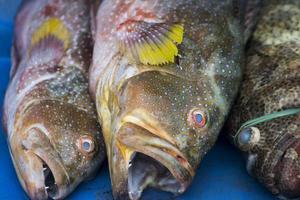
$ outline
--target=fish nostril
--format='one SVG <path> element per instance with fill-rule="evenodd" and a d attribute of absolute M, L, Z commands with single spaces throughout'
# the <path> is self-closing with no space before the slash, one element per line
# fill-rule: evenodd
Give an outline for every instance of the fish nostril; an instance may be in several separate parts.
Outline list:
<path fill-rule="evenodd" d="M 25 151 L 28 151 L 28 148 L 23 144 L 21 144 L 21 149 Z"/>

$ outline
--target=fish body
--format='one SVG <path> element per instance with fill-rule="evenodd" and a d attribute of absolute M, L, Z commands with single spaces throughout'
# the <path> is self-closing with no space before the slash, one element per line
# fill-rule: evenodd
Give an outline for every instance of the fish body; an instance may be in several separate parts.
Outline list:
<path fill-rule="evenodd" d="M 12 49 L 12 66 L 10 76 L 10 82 L 5 97 L 3 122 L 6 130 L 8 143 L 12 159 L 21 185 L 31 199 L 61 199 L 68 195 L 81 182 L 95 173 L 99 167 L 105 156 L 105 149 L 94 105 L 89 95 L 87 76 L 92 54 L 92 39 L 90 27 L 90 10 L 93 5 L 91 1 L 83 0 L 70 1 L 62 0 L 32 0 L 23 1 L 15 20 L 14 41 Z"/>
<path fill-rule="evenodd" d="M 213 145 L 223 124 L 238 89 L 242 74 L 244 42 L 244 31 L 240 16 L 240 5 L 235 1 L 187 0 L 151 0 L 147 1 L 135 0 L 124 1 L 118 0 L 107 0 L 102 2 L 97 14 L 96 21 L 95 41 L 92 64 L 89 77 L 91 93 L 96 102 L 99 120 L 102 128 L 107 151 L 112 186 L 115 199 L 140 199 L 143 190 L 148 186 L 178 194 L 183 193 L 191 182 L 200 161 Z"/>
<path fill-rule="evenodd" d="M 300 117 L 299 113 L 300 107 L 300 22 L 300 2 L 296 0 L 272 0 L 264 2 L 259 21 L 251 42 L 247 54 L 247 62 L 244 79 L 239 96 L 233 110 L 228 124 L 230 129 L 230 137 L 237 147 L 247 155 L 247 168 L 250 174 L 257 178 L 260 182 L 274 194 L 283 196 L 287 198 L 293 198 L 300 197 L 300 163 L 299 156 Z M 238 130 L 243 123 L 257 119 L 263 119 L 263 121 Z"/>

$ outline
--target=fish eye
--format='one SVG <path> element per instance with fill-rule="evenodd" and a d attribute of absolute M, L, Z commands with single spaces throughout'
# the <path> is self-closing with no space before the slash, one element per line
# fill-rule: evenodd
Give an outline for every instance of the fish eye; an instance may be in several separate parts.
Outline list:
<path fill-rule="evenodd" d="M 207 117 L 203 111 L 199 109 L 194 109 L 190 111 L 188 118 L 188 120 L 191 126 L 202 128 L 207 124 Z"/>
<path fill-rule="evenodd" d="M 252 134 L 252 130 L 251 128 L 247 128 L 243 130 L 242 130 L 238 136 L 238 140 L 240 144 L 244 145 L 249 143 L 250 141 L 250 139 Z"/>
<path fill-rule="evenodd" d="M 81 152 L 85 154 L 89 154 L 93 152 L 95 149 L 95 144 L 93 138 L 89 136 L 85 135 L 83 136 L 81 136 L 77 141 L 77 146 L 80 151 Z"/>
<path fill-rule="evenodd" d="M 254 127 L 248 127 L 250 128 L 246 128 L 240 131 L 237 136 L 237 145 L 242 149 L 247 150 L 253 147 L 253 146 L 259 142 L 260 138 L 260 132 L 258 128 Z"/>

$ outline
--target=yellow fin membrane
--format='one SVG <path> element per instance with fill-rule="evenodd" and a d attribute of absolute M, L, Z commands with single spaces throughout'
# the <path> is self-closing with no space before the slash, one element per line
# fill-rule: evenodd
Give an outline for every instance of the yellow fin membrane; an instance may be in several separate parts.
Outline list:
<path fill-rule="evenodd" d="M 174 63 L 175 58 L 178 54 L 177 44 L 182 43 L 184 31 L 183 25 L 179 24 L 169 24 L 157 23 L 135 22 L 130 22 L 132 23 L 122 26 L 128 26 L 129 28 L 125 30 L 123 41 L 125 45 L 125 50 L 128 51 L 135 60 L 143 64 L 156 65 L 160 65 L 170 63 Z"/>
<path fill-rule="evenodd" d="M 43 39 L 47 38 L 49 36 L 53 36 L 63 42 L 63 45 L 65 50 L 68 48 L 69 44 L 70 33 L 69 32 L 65 26 L 62 21 L 55 17 L 53 17 L 46 20 L 33 32 L 31 40 L 31 46 L 33 47 Z"/>

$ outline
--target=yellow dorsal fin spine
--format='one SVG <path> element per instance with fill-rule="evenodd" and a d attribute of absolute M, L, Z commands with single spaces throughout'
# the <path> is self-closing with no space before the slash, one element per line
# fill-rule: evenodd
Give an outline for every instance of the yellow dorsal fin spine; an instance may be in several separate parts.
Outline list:
<path fill-rule="evenodd" d="M 152 63 L 149 64 L 154 65 L 158 64 L 154 62 L 156 60 L 162 64 L 164 64 L 170 61 L 167 55 L 167 51 L 166 53 L 165 48 L 164 42 L 163 44 L 158 38 L 153 36 L 152 38 L 153 44 L 154 44 L 156 48 L 154 52 L 152 53 L 155 53 L 155 57 Z M 145 43 L 144 45 L 146 45 Z"/>
<path fill-rule="evenodd" d="M 161 39 L 161 44 L 162 44 L 164 48 L 162 49 L 167 55 L 168 60 L 172 62 L 174 62 L 174 57 L 178 55 L 178 50 L 175 44 L 168 38 L 163 35 L 161 35 L 160 41 Z"/>
<path fill-rule="evenodd" d="M 178 24 L 174 24 L 174 25 L 170 27 L 162 26 L 163 31 L 164 29 L 164 34 L 174 42 L 178 44 L 182 43 L 183 36 L 184 30 L 183 26 Z"/>
<path fill-rule="evenodd" d="M 124 50 L 130 53 L 134 60 L 143 64 L 148 65 L 161 65 L 175 62 L 175 58 L 178 54 L 178 49 L 177 45 L 182 43 L 183 39 L 184 32 L 184 28 L 182 24 L 177 24 L 149 23 L 137 21 L 130 25 L 130 31 L 127 32 L 125 27 L 125 36 L 123 40 L 124 44 Z"/>
<path fill-rule="evenodd" d="M 146 56 L 147 54 L 148 60 L 153 60 L 156 58 L 153 57 L 152 50 L 150 45 L 144 45 Z M 149 42 L 146 40 L 148 39 L 143 38 L 142 41 L 144 44 Z M 140 62 L 144 63 L 148 62 L 147 59 L 143 61 Z"/>
<path fill-rule="evenodd" d="M 53 17 L 44 21 L 33 33 L 31 39 L 31 48 L 43 39 L 50 35 L 55 37 L 61 41 L 62 41 L 64 45 L 64 49 L 67 49 L 69 45 L 70 39 L 70 34 L 68 30 L 65 26 L 61 20 L 55 17 Z"/>
<path fill-rule="evenodd" d="M 179 44 L 182 43 L 183 37 L 182 38 L 184 31 L 183 26 L 175 24 L 172 28 L 171 26 L 170 32 L 168 32 L 166 33 L 170 35 L 167 35 L 177 43 Z"/>

